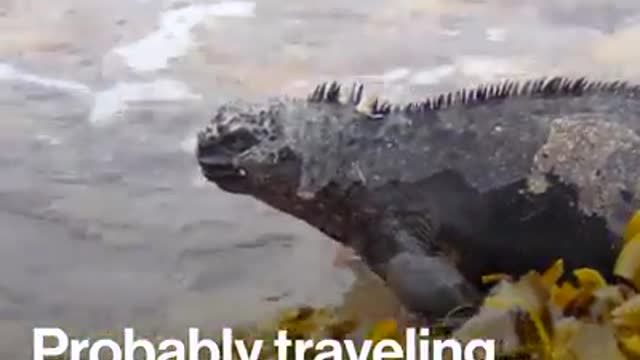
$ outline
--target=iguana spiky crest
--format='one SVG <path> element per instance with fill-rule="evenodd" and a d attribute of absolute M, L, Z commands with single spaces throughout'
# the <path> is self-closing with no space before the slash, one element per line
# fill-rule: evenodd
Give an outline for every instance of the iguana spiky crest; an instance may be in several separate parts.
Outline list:
<path fill-rule="evenodd" d="M 497 100 L 518 97 L 574 97 L 607 93 L 612 94 L 624 94 L 630 97 L 640 97 L 640 85 L 630 85 L 625 81 L 595 81 L 589 80 L 585 77 L 576 78 L 562 77 L 545 77 L 521 81 L 505 80 L 501 82 L 487 83 L 476 86 L 431 96 L 425 100 L 403 104 L 393 104 L 377 97 L 369 98 L 365 96 L 364 85 L 357 82 L 353 83 L 350 90 L 346 93 L 343 85 L 335 81 L 319 83 L 307 98 L 309 102 L 316 103 L 339 104 L 351 104 L 370 117 L 375 118 L 380 118 L 393 113 L 418 114 L 431 111 L 443 110 L 458 105 L 470 106 L 484 104 Z"/>

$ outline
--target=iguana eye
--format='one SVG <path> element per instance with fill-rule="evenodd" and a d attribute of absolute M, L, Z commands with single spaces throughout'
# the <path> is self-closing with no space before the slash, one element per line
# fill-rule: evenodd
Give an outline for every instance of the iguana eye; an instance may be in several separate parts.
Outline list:
<path fill-rule="evenodd" d="M 221 146 L 235 153 L 239 153 L 244 151 L 250 148 L 258 143 L 258 139 L 254 136 L 252 132 L 247 129 L 241 128 L 225 135 L 220 142 Z"/>

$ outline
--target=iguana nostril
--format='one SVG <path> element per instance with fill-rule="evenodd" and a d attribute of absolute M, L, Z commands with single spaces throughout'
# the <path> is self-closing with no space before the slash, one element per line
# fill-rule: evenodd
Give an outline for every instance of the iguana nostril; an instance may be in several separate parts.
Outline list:
<path fill-rule="evenodd" d="M 197 148 L 199 149 L 210 146 L 211 144 L 215 142 L 215 135 L 214 137 L 208 129 L 207 130 L 198 132 L 197 137 Z"/>

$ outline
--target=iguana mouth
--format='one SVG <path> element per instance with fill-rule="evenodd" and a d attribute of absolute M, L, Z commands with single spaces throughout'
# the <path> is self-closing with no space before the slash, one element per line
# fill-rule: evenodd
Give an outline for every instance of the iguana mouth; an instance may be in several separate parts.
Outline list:
<path fill-rule="evenodd" d="M 210 162 L 210 159 L 205 157 L 206 158 L 200 158 L 199 163 L 203 170 L 203 172 L 206 178 L 213 181 L 224 180 L 239 179 L 244 177 L 242 170 L 235 167 L 229 163 L 226 164 L 220 163 L 219 164 Z"/>
<path fill-rule="evenodd" d="M 233 159 L 236 153 L 232 148 L 225 146 L 225 142 L 219 138 L 211 136 L 203 132 L 198 135 L 196 154 L 198 163 L 202 170 L 204 176 L 211 181 L 217 182 L 221 181 L 238 180 L 244 178 L 246 174 L 244 170 L 236 166 Z"/>

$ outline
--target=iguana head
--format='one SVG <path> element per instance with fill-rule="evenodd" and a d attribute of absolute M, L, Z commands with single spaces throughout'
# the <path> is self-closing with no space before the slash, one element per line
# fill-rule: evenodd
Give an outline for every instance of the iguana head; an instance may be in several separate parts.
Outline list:
<path fill-rule="evenodd" d="M 367 116 L 358 110 L 357 106 L 361 99 L 362 86 L 355 86 L 351 92 L 340 91 L 339 86 L 335 84 L 321 85 L 307 98 L 293 99 L 285 98 L 271 99 L 259 104 L 235 101 L 227 103 L 220 107 L 206 128 L 198 134 L 197 159 L 205 177 L 226 191 L 251 195 L 264 200 L 269 196 L 288 196 L 291 200 L 308 197 L 332 181 L 346 180 L 341 172 L 345 159 L 358 152 L 356 137 L 363 137 L 359 127 L 365 126 Z"/>

